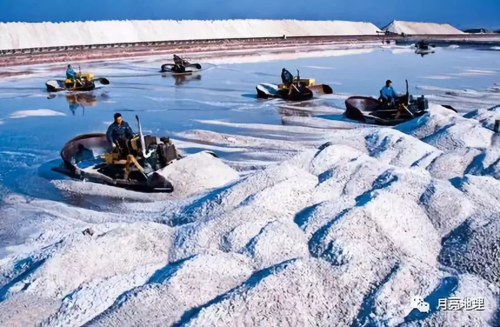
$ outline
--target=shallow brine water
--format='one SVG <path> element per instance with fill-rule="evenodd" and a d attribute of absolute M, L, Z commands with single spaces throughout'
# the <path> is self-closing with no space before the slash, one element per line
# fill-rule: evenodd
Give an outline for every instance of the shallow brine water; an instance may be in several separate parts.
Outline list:
<path fill-rule="evenodd" d="M 111 84 L 88 93 L 70 94 L 60 93 L 49 96 L 44 87 L 45 80 L 62 75 L 65 65 L 31 67 L 36 73 L 27 77 L 3 79 L 0 83 L 0 184 L 9 190 L 38 197 L 53 197 L 55 191 L 47 183 L 47 179 L 62 178 L 49 170 L 57 163 L 59 151 L 66 141 L 79 134 L 105 131 L 115 112 L 120 112 L 136 130 L 134 115 L 140 115 L 144 130 L 160 135 L 174 136 L 180 132 L 196 129 L 208 130 L 220 133 L 248 135 L 273 139 L 288 139 L 301 138 L 288 130 L 263 133 L 260 128 L 248 129 L 249 124 L 283 125 L 283 116 L 317 116 L 329 119 L 341 119 L 345 96 L 349 94 L 376 95 L 386 79 L 391 79 L 398 91 L 404 92 L 405 78 L 409 80 L 411 94 L 436 95 L 436 102 L 451 103 L 465 99 L 460 109 L 465 112 L 481 105 L 484 98 L 481 94 L 460 94 L 465 89 L 482 92 L 500 81 L 500 58 L 498 51 L 480 51 L 476 49 L 440 48 L 433 54 L 422 57 L 405 47 L 392 48 L 328 51 L 318 57 L 301 58 L 302 54 L 270 55 L 271 61 L 260 62 L 255 58 L 230 59 L 231 64 L 225 64 L 223 59 L 210 63 L 203 63 L 204 69 L 198 75 L 176 78 L 158 73 L 159 66 L 171 58 L 138 59 L 122 60 L 103 63 L 81 63 L 82 70 L 94 72 L 96 76 L 107 76 Z M 255 98 L 255 86 L 262 82 L 278 82 L 282 66 L 294 73 L 298 68 L 302 77 L 314 77 L 317 83 L 326 83 L 333 87 L 335 95 L 319 97 L 308 103 L 285 103 L 279 100 L 261 100 Z M 205 148 L 212 140 L 207 139 L 203 142 L 178 144 L 189 154 Z M 216 152 L 224 159 L 241 160 L 240 151 L 224 151 L 220 147 Z M 490 102 L 485 102 L 484 107 L 497 101 L 495 96 Z"/>

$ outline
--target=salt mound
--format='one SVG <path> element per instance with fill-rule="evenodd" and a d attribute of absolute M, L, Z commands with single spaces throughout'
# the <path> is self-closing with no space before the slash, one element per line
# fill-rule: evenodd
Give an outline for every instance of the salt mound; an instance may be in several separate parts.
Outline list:
<path fill-rule="evenodd" d="M 484 155 L 482 154 L 477 157 L 477 166 L 471 167 L 471 174 L 480 175 L 487 175 L 495 178 L 500 181 L 500 148 L 498 145 L 496 148 L 485 152 Z M 488 165 L 489 161 L 492 163 Z M 480 160 L 484 158 L 482 162 Z M 498 136 L 496 139 L 498 140 Z M 495 160 L 492 162 L 490 161 Z"/>
<path fill-rule="evenodd" d="M 212 189 L 221 187 L 236 180 L 239 176 L 237 172 L 209 153 L 205 152 L 201 152 L 186 157 L 173 163 L 165 168 L 159 173 L 172 183 L 177 197 L 185 197 L 189 196 Z"/>
<path fill-rule="evenodd" d="M 399 34 L 403 33 L 409 35 L 426 35 L 430 34 L 445 35 L 450 35 L 465 34 L 462 31 L 448 24 L 442 24 L 430 23 L 418 22 L 396 21 L 396 20 L 381 29 L 384 31 Z"/>
<path fill-rule="evenodd" d="M 307 181 L 316 182 L 315 177 L 293 166 L 284 164 L 272 166 L 247 177 L 226 188 L 222 188 L 210 193 L 185 207 L 176 213 L 171 224 L 175 225 L 179 225 L 195 221 L 201 221 L 216 217 L 232 210 L 241 205 L 246 201 L 250 201 L 252 195 L 257 194 L 265 190 L 270 190 L 275 185 L 284 182 L 291 182 L 296 181 L 299 188 L 301 182 Z M 282 200 L 276 203 L 267 203 L 271 207 L 282 204 Z M 280 197 L 280 193 L 273 196 Z M 264 197 L 262 200 L 267 201 Z"/>
<path fill-rule="evenodd" d="M 495 106 L 488 109 L 480 109 L 473 111 L 470 112 L 464 115 L 465 118 L 474 119 L 478 121 L 482 124 L 482 126 L 491 130 L 494 130 L 495 120 L 500 120 L 500 106 Z"/>
<path fill-rule="evenodd" d="M 30 294 L 19 293 L 9 297 L 5 300 L 0 302 L 0 326 L 10 326 L 14 327 L 21 326 L 40 325 L 50 312 L 56 312 L 60 304 L 59 300 L 48 299 Z"/>
<path fill-rule="evenodd" d="M 478 148 L 487 148 L 491 146 L 491 140 L 494 132 L 484 128 L 476 121 L 462 121 L 461 123 L 447 126 L 443 128 L 431 135 L 421 140 L 432 145 L 441 150 L 454 150 L 465 147 Z"/>
<path fill-rule="evenodd" d="M 345 146 L 336 146 L 330 145 L 317 152 L 308 165 L 303 167 L 318 176 L 319 183 L 313 191 L 311 198 L 314 204 L 323 202 L 332 201 L 344 209 L 344 205 L 350 206 L 355 205 L 351 201 L 357 196 L 369 190 L 377 178 L 392 167 L 368 156 L 352 148 Z M 299 218 L 305 220 L 305 213 Z M 339 201 L 341 199 L 346 202 Z M 307 222 L 302 222 L 300 225 Z"/>
<path fill-rule="evenodd" d="M 409 294 L 421 295 L 422 294 L 432 294 L 439 286 L 441 282 L 448 274 L 440 270 L 436 270 L 429 266 L 414 260 L 410 260 L 407 262 L 402 262 L 392 276 L 373 293 L 373 306 L 367 310 L 365 314 L 357 320 L 358 325 L 377 325 L 379 321 L 383 321 L 386 326 L 396 326 L 404 322 L 411 312 L 411 307 Z"/>
<path fill-rule="evenodd" d="M 443 151 L 439 156 L 435 157 L 427 168 L 435 177 L 446 179 L 464 176 L 464 174 L 487 175 L 500 179 L 500 136 L 492 131 L 497 112 L 497 106 L 487 110 L 482 109 L 472 112 L 462 117 L 451 111 L 438 106 L 432 106 L 428 114 L 395 127 L 399 130 L 415 137 Z"/>
<path fill-rule="evenodd" d="M 373 256 L 394 256 L 398 253 L 417 258 L 430 264 L 435 264 L 434 258 L 437 254 L 434 249 L 439 248 L 440 234 L 444 234 L 468 217 L 466 204 L 460 209 L 453 213 L 443 210 L 446 205 L 436 206 L 438 198 L 449 198 L 449 203 L 455 203 L 459 200 L 463 200 L 463 196 L 454 191 L 452 185 L 448 183 L 442 185 L 432 181 L 427 173 L 420 171 L 393 170 L 383 174 L 374 183 L 370 190 L 356 197 L 356 204 L 345 210 L 339 212 L 325 211 L 325 217 L 331 217 L 329 221 L 312 235 L 309 245 L 310 251 L 316 256 L 337 262 L 341 256 L 341 262 L 354 262 L 365 261 L 367 248 L 380 254 Z M 436 197 L 435 202 L 426 200 L 428 206 L 433 207 L 434 215 L 430 215 L 425 206 L 419 206 L 421 199 L 431 186 L 434 190 L 430 197 Z M 451 225 L 447 227 L 440 222 L 445 221 Z M 424 242 L 418 247 L 415 242 Z M 315 221 L 324 219 L 316 216 Z M 414 240 L 408 244 L 405 240 Z M 315 208 L 311 213 L 317 212 Z M 411 235 L 414 231 L 417 235 Z"/>
<path fill-rule="evenodd" d="M 50 297 L 61 297 L 75 289 L 81 284 L 99 278 L 104 278 L 119 274 L 126 274 L 141 266 L 165 263 L 168 259 L 169 249 L 171 245 L 172 233 L 169 227 L 155 224 L 132 224 L 125 227 L 112 229 L 102 234 L 92 237 L 86 236 L 81 233 L 70 235 L 59 244 L 55 244 L 51 249 L 47 249 L 33 258 L 28 258 L 29 266 L 40 265 L 32 275 L 19 286 L 27 292 Z"/>
<path fill-rule="evenodd" d="M 383 162 L 402 167 L 421 166 L 425 167 L 436 157 L 441 153 L 433 147 L 425 144 L 413 138 L 390 129 L 383 129 L 366 136 L 366 145 L 369 150 L 370 156 L 379 159 Z"/>
<path fill-rule="evenodd" d="M 471 226 L 470 223 L 465 223 L 455 230 L 444 240 L 443 251 L 441 254 L 441 261 L 448 266 L 452 267 L 463 273 L 469 273 L 477 275 L 488 281 L 500 286 L 500 236 L 498 232 L 500 228 L 499 214 L 490 218 L 491 222 L 479 227 Z"/>
<path fill-rule="evenodd" d="M 471 165 L 473 163 L 474 159 L 481 155 L 482 151 L 478 149 L 468 148 L 461 148 L 456 150 L 446 152 L 434 160 L 428 168 L 429 171 L 434 177 L 442 179 L 451 179 L 457 177 L 462 177 Z"/>
<path fill-rule="evenodd" d="M 243 252 L 248 254 L 249 257 L 253 258 L 258 269 L 264 269 L 275 265 L 287 260 L 302 257 L 307 258 L 309 255 L 307 244 L 307 239 L 300 229 L 292 222 L 285 223 L 281 222 L 271 222 L 266 225 L 248 244 Z"/>
<path fill-rule="evenodd" d="M 324 222 L 324 227 L 318 229 L 310 236 L 309 249 L 313 255 L 337 265 L 345 266 L 352 278 L 363 281 L 362 286 L 358 283 L 357 291 L 367 289 L 369 285 L 386 274 L 397 276 L 398 267 L 392 275 L 390 271 L 398 260 L 418 260 L 426 263 L 415 271 L 415 276 L 422 270 L 432 270 L 437 266 L 436 258 L 440 247 L 440 238 L 465 220 L 474 208 L 467 200 L 464 195 L 447 182 L 436 181 L 424 172 L 402 170 L 393 172 L 376 181 L 371 192 L 361 192 L 360 196 L 356 196 L 356 204 L 348 205 L 348 210 L 338 207 L 336 212 L 331 207 L 323 212 L 318 220 Z M 195 324 L 211 315 L 213 320 L 203 320 L 204 324 L 215 325 L 236 323 L 242 313 L 253 315 L 255 311 L 262 313 L 261 325 L 272 324 L 281 321 L 273 312 L 262 307 L 254 292 L 267 303 L 272 300 L 274 292 L 265 288 L 261 276 L 257 281 L 237 289 L 209 304 L 190 312 L 181 321 Z M 338 161 L 339 169 L 346 162 L 360 160 L 363 154 L 355 150 L 347 151 L 347 147 L 331 145 L 320 151 L 312 160 L 317 160 L 317 164 L 307 166 L 316 174 L 321 174 L 325 168 L 335 170 L 334 162 Z M 252 251 L 262 236 L 274 229 L 274 237 L 269 236 L 270 240 L 290 234 L 289 229 L 261 227 L 251 229 L 257 236 L 249 241 L 250 247 L 242 251 L 262 263 L 260 252 Z M 238 225 L 238 220 L 244 221 L 245 227 L 253 226 L 242 214 L 244 207 L 253 207 L 253 202 L 247 202 L 238 208 L 238 215 L 230 215 L 223 225 L 217 222 L 218 229 L 214 227 L 206 235 L 234 230 L 233 224 Z M 288 299 L 281 299 L 280 309 L 287 310 L 288 306 L 296 306 L 294 296 Z M 300 318 L 313 324 L 322 323 L 319 317 L 308 314 Z M 268 255 L 279 249 L 275 246 L 262 247 Z M 358 299 L 357 305 L 361 305 L 362 299 L 358 294 L 352 294 L 352 298 Z M 450 212 L 449 208 L 459 203 L 462 205 L 456 211 Z M 271 267 L 272 274 L 268 278 L 276 277 L 274 271 L 283 265 Z M 354 268 L 365 272 L 363 277 L 356 275 Z M 340 175 L 336 178 L 338 184 L 346 178 Z M 321 166 L 317 165 L 327 159 L 331 162 Z M 280 223 L 274 223 L 266 226 L 285 226 Z M 302 249 L 294 255 L 303 256 Z M 415 240 L 421 240 L 420 245 L 415 246 Z M 437 284 L 437 277 L 434 284 L 427 284 L 427 291 L 431 285 Z M 256 212 L 257 207 L 245 212 Z M 312 158 L 308 152 L 303 158 Z M 303 199 L 299 192 L 295 198 Z M 307 188 L 301 192 L 307 193 L 311 191 Z M 185 237 L 181 244 L 187 245 Z M 367 276 L 365 271 L 374 271 Z M 253 291 L 253 287 L 258 287 L 259 291 Z M 366 253 L 373 253 L 368 259 Z M 338 151 L 328 150 L 339 147 Z M 319 158 L 320 154 L 324 156 L 323 160 Z M 259 218 L 263 211 L 258 211 Z M 236 312 L 232 310 L 244 310 Z"/>
<path fill-rule="evenodd" d="M 130 325 L 155 325 L 170 326 L 193 308 L 201 305 L 232 289 L 250 277 L 252 271 L 245 257 L 237 254 L 211 252 L 213 253 L 200 254 L 188 259 L 168 265 L 155 273 L 146 285 L 134 289 L 121 296 L 118 301 L 105 312 L 88 324 L 90 326 Z"/>
<path fill-rule="evenodd" d="M 440 106 L 430 105 L 428 113 L 422 116 L 396 126 L 395 129 L 419 139 L 422 139 L 431 135 L 448 125 L 453 124 L 457 121 L 467 121 L 465 119 L 453 111 Z"/>
<path fill-rule="evenodd" d="M 183 20 L 179 21 L 171 20 L 142 20 L 108 21 L 67 22 L 57 23 L 46 22 L 42 23 L 0 23 L 0 50 L 13 49 L 47 47 L 84 45 L 184 40 L 250 38 L 292 36 L 362 35 L 376 35 L 379 30 L 374 24 L 365 22 L 331 21 L 266 20 L 248 19 L 246 20 Z"/>
<path fill-rule="evenodd" d="M 75 207 L 64 203 L 44 200 L 17 199 L 13 202 L 3 204 L 1 209 L 2 213 L 2 219 L 0 219 L 0 238 L 4 245 L 13 246 L 23 244 L 21 255 L 32 250 L 32 246 L 34 247 L 47 246 L 60 240 L 61 236 L 69 231 L 76 230 L 81 231 L 88 227 L 107 223 L 131 221 L 136 221 L 131 215 L 123 215 L 107 212 L 103 212 Z M 19 219 L 20 215 L 24 219 Z"/>
<path fill-rule="evenodd" d="M 40 324 L 42 326 L 66 326 L 70 325 L 81 326 L 111 306 L 120 295 L 129 290 L 147 283 L 155 267 L 146 265 L 138 268 L 130 273 L 113 276 L 105 278 L 98 278 L 81 285 L 69 296 L 63 298 L 58 309 L 51 312 L 51 315 Z M 50 312 L 46 312 L 46 317 Z"/>
<path fill-rule="evenodd" d="M 204 306 L 199 307 L 193 310 L 180 321 L 185 326 L 230 326 L 245 325 L 276 326 L 284 324 L 304 326 L 315 325 L 350 325 L 362 300 L 353 284 L 346 280 L 338 269 L 321 260 L 309 259 L 288 261 L 255 274 L 239 287 L 227 293 Z"/>
<path fill-rule="evenodd" d="M 344 131 L 336 131 L 328 134 L 324 139 L 325 143 L 319 147 L 324 148 L 330 145 L 345 145 L 353 149 L 356 149 L 377 159 L 390 164 L 403 167 L 425 167 L 435 158 L 441 154 L 441 151 L 414 138 L 394 129 L 386 128 L 370 128 L 368 129 L 356 129 Z M 298 158 L 302 158 L 299 154 Z M 296 157 L 295 161 L 299 160 Z"/>
<path fill-rule="evenodd" d="M 438 311 L 426 319 L 425 322 L 421 321 L 416 321 L 404 325 L 407 326 L 420 326 L 424 323 L 430 326 L 493 326 L 497 325 L 497 321 L 495 320 L 496 310 L 498 306 L 498 289 L 490 285 L 482 279 L 470 274 L 465 274 L 457 278 L 457 289 L 450 293 L 449 297 L 454 297 L 462 299 L 468 299 L 472 300 L 480 298 L 484 299 L 484 310 L 477 310 L 468 311 L 464 310 L 458 313 L 451 311 Z M 432 302 L 431 307 L 435 304 Z"/>
<path fill-rule="evenodd" d="M 176 226 L 183 225 L 178 234 L 177 241 L 178 246 L 175 255 L 176 260 L 192 255 L 203 249 L 226 249 L 237 244 L 227 242 L 234 238 L 233 231 L 242 224 L 254 224 L 261 228 L 264 224 L 277 220 L 291 220 L 297 211 L 304 207 L 309 199 L 312 191 L 317 183 L 317 177 L 287 164 L 283 164 L 278 166 L 270 167 L 216 194 L 208 196 L 194 206 L 189 206 L 177 214 L 171 224 Z M 251 226 L 248 231 L 253 231 L 257 234 L 246 233 L 238 235 L 238 244 L 248 244 L 254 236 L 259 233 L 259 229 Z"/>
<path fill-rule="evenodd" d="M 487 223 L 491 220 L 491 217 L 495 217 L 498 212 L 498 207 L 500 207 L 500 181 L 487 176 L 477 176 L 467 175 L 462 178 L 456 178 L 452 180 L 452 182 L 456 188 L 465 193 L 478 209 L 476 214 L 473 217 L 480 222 Z"/>

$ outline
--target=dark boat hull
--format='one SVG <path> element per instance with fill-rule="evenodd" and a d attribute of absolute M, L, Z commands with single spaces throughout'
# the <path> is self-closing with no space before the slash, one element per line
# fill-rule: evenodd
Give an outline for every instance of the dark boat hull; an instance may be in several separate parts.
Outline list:
<path fill-rule="evenodd" d="M 309 89 L 307 87 L 303 87 L 299 89 L 293 87 L 290 89 L 280 89 L 278 85 L 265 83 L 261 83 L 256 87 L 257 97 L 266 99 L 271 98 L 279 98 L 290 101 L 305 101 L 309 100 L 313 98 L 313 92 Z"/>
<path fill-rule="evenodd" d="M 417 49 L 416 48 L 415 53 L 421 55 L 426 55 L 435 53 L 435 51 L 431 49 Z"/>
<path fill-rule="evenodd" d="M 78 136 L 67 142 L 61 151 L 60 155 L 63 160 L 62 166 L 52 168 L 52 170 L 63 174 L 69 177 L 80 180 L 86 180 L 90 182 L 104 184 L 144 192 L 173 192 L 173 185 L 164 177 L 156 171 L 146 176 L 139 173 L 127 180 L 118 178 L 113 178 L 103 173 L 103 168 L 106 168 L 106 164 L 97 164 L 91 167 L 82 169 L 77 166 L 74 162 L 75 158 L 81 147 L 94 151 L 99 149 L 105 152 L 111 151 L 109 143 L 107 142 L 106 135 L 102 133 L 92 133 Z"/>
<path fill-rule="evenodd" d="M 161 66 L 160 72 L 163 73 L 167 73 L 181 75 L 185 75 L 192 74 L 198 72 L 202 68 L 200 64 L 196 63 L 194 64 L 187 64 L 183 66 L 178 66 L 174 64 L 165 64 Z"/>
<path fill-rule="evenodd" d="M 180 73 L 170 71 L 166 70 L 168 71 L 161 71 L 162 74 L 168 74 L 172 76 L 188 76 L 193 75 L 194 72 L 190 71 L 188 71 Z"/>
<path fill-rule="evenodd" d="M 409 104 L 411 114 L 402 109 L 390 108 L 377 99 L 370 97 L 354 96 L 349 98 L 345 101 L 346 109 L 345 114 L 346 118 L 359 121 L 364 123 L 382 125 L 393 126 L 423 115 L 427 112 L 425 107 L 419 108 L 417 104 Z M 408 95 L 406 95 L 397 99 L 397 103 L 401 103 L 408 107 Z"/>
<path fill-rule="evenodd" d="M 101 174 L 93 174 L 82 171 L 78 174 L 64 166 L 51 168 L 54 171 L 60 173 L 77 180 L 85 180 L 94 183 L 107 185 L 142 192 L 161 192 L 170 193 L 174 191 L 173 185 L 161 175 L 155 172 L 150 178 L 141 182 L 133 180 L 116 179 L 112 179 L 105 175 Z"/>
<path fill-rule="evenodd" d="M 46 87 L 48 92 L 70 91 L 90 91 L 95 89 L 96 87 L 95 83 L 93 82 L 86 83 L 85 85 L 79 85 L 75 87 L 71 86 L 67 84 L 62 80 L 50 80 L 46 82 Z"/>

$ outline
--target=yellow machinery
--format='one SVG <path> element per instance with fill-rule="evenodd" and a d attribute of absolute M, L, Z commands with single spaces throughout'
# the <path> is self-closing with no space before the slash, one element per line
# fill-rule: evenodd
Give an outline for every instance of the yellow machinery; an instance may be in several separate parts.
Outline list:
<path fill-rule="evenodd" d="M 108 164 L 124 164 L 125 168 L 124 179 L 128 180 L 130 172 L 131 172 L 131 168 L 135 166 L 136 169 L 144 174 L 144 169 L 138 161 L 134 154 L 128 153 L 125 159 L 122 154 L 120 154 L 118 149 L 115 146 L 111 153 L 105 153 L 104 156 L 105 162 Z M 130 147 L 135 151 L 139 152 L 140 139 L 139 137 L 135 137 L 130 140 Z"/>
<path fill-rule="evenodd" d="M 76 79 L 82 80 L 84 83 L 85 84 L 86 84 L 94 80 L 94 75 L 93 73 L 89 73 L 83 72 L 85 73 L 76 73 Z M 65 82 L 65 84 L 70 84 L 74 82 L 70 79 L 66 79 Z"/>
<path fill-rule="evenodd" d="M 314 86 L 315 84 L 315 79 L 313 78 L 306 78 L 302 79 L 302 78 L 299 80 L 300 84 L 301 84 L 307 87 Z M 282 89 L 287 88 L 282 84 L 280 84 L 278 85 L 279 89 Z M 297 83 L 297 79 L 295 77 L 294 79 L 294 83 Z"/>
<path fill-rule="evenodd" d="M 105 153 L 104 156 L 105 162 L 108 164 L 113 164 L 126 163 L 124 162 L 120 162 L 120 160 L 127 161 L 123 159 L 122 160 L 122 155 L 119 153 L 117 148 L 115 147 L 112 153 Z M 139 151 L 140 146 L 140 141 L 138 136 L 133 138 L 130 141 L 130 145 L 133 150 L 138 151 Z"/>
<path fill-rule="evenodd" d="M 105 161 L 107 164 L 111 164 L 115 163 L 120 160 L 120 154 L 118 153 L 113 152 L 111 153 L 105 153 L 104 155 Z"/>

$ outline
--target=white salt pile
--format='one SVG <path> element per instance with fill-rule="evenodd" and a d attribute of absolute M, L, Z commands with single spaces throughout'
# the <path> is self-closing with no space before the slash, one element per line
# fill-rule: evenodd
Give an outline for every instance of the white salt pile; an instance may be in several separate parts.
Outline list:
<path fill-rule="evenodd" d="M 396 20 L 381 29 L 384 31 L 399 34 L 403 33 L 409 35 L 430 35 L 434 34 L 439 35 L 454 35 L 465 34 L 462 31 L 448 24 L 440 24 L 423 22 L 419 22 L 397 21 Z"/>
<path fill-rule="evenodd" d="M 219 39 L 270 37 L 293 36 L 361 35 L 376 35 L 379 30 L 374 24 L 366 22 L 332 21 L 267 20 L 247 19 L 249 20 L 216 20 L 212 21 L 192 20 L 185 20 L 179 21 L 169 20 L 94 21 L 53 23 L 49 22 L 39 23 L 0 23 L 0 50 L 44 47 L 124 43 L 183 40 Z"/>

